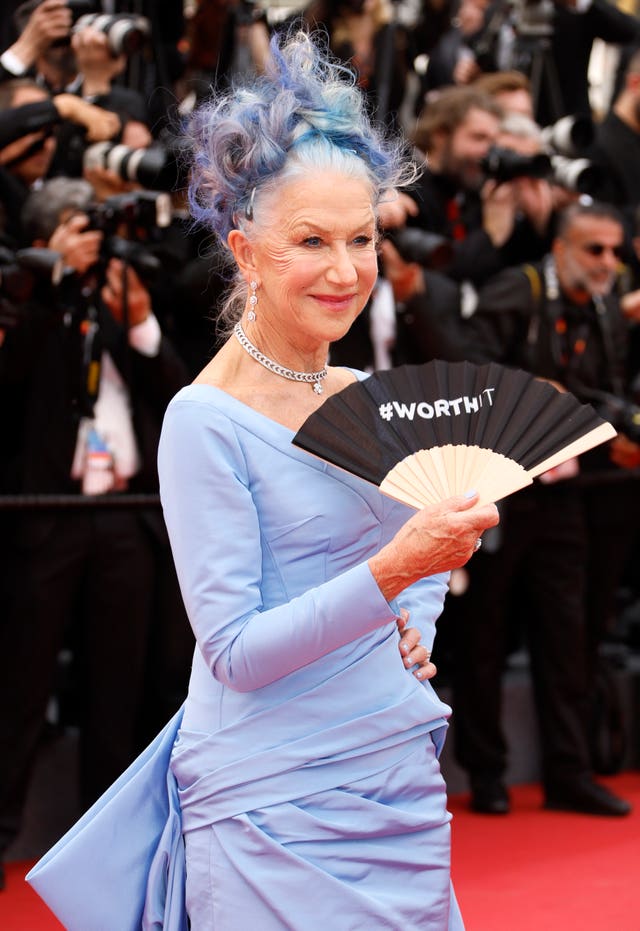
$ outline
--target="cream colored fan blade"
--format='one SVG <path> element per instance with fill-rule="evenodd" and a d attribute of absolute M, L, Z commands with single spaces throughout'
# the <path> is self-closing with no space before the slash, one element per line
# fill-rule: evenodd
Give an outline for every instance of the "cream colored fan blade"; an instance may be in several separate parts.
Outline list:
<path fill-rule="evenodd" d="M 495 502 L 531 484 L 533 480 L 525 468 L 514 460 L 508 458 L 499 453 L 489 451 L 490 455 L 483 464 L 482 471 L 470 477 L 469 482 L 469 488 L 477 490 L 479 498 L 478 504 L 482 505 Z"/>
<path fill-rule="evenodd" d="M 417 451 L 399 462 L 387 475 L 379 487 L 382 492 L 413 507 L 420 507 L 442 500 L 454 494 L 461 494 L 469 490 L 477 490 L 481 503 L 491 503 L 532 483 L 532 479 L 525 469 L 516 462 L 490 450 L 474 447 L 446 446 Z M 456 489 L 456 473 L 459 473 L 461 458 L 465 454 L 475 467 L 463 470 L 465 487 Z M 419 470 L 425 475 L 424 486 L 420 491 L 416 487 L 416 475 Z M 451 470 L 450 482 L 443 470 L 448 464 Z"/>
<path fill-rule="evenodd" d="M 380 485 L 380 491 L 392 498 L 419 510 L 429 504 L 434 504 L 443 499 L 443 490 L 433 472 L 426 471 L 418 456 L 414 453 L 399 462 L 387 475 Z"/>
<path fill-rule="evenodd" d="M 417 510 L 420 510 L 429 504 L 437 503 L 439 499 L 435 498 L 431 501 L 426 497 L 419 497 L 390 482 L 386 484 L 384 489 L 380 485 L 380 490 L 388 497 Z"/>
<path fill-rule="evenodd" d="M 532 479 L 572 458 L 581 454 L 596 446 L 609 440 L 616 436 L 617 432 L 611 424 L 605 422 L 582 436 L 528 471 Z"/>

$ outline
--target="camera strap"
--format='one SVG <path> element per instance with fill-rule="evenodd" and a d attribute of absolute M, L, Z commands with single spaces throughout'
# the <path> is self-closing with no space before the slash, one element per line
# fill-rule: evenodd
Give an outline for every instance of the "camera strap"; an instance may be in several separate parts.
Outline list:
<path fill-rule="evenodd" d="M 538 343 L 541 316 L 544 311 L 550 324 L 549 335 L 552 358 L 570 389 L 572 384 L 576 391 L 587 390 L 577 373 L 595 323 L 601 335 L 606 367 L 614 393 L 624 397 L 624 387 L 618 373 L 610 315 L 604 298 L 600 295 L 591 296 L 593 311 L 584 311 L 590 315 L 578 324 L 572 322 L 571 333 L 553 256 L 548 255 L 543 262 L 542 277 L 534 265 L 522 266 L 529 280 L 534 304 L 534 310 L 527 333 L 527 344 L 533 350 Z"/>
<path fill-rule="evenodd" d="M 82 382 L 84 390 L 81 402 L 83 415 L 93 417 L 95 403 L 98 397 L 100 383 L 103 342 L 101 336 L 97 307 L 89 305 L 86 315 L 80 325 L 80 330 L 83 341 L 82 352 L 83 374 Z"/>

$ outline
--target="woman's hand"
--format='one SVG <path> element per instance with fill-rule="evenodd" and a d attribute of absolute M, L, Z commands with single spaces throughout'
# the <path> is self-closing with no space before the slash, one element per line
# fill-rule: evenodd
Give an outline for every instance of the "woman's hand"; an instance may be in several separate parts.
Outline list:
<path fill-rule="evenodd" d="M 430 662 L 430 652 L 420 644 L 421 634 L 417 628 L 407 627 L 409 612 L 401 607 L 397 625 L 400 635 L 399 648 L 405 666 L 408 670 L 415 665 L 419 667 L 412 672 L 415 677 L 423 681 L 432 678 L 437 672 L 436 666 Z"/>
<path fill-rule="evenodd" d="M 421 509 L 402 526 L 391 541 L 369 560 L 369 567 L 385 598 L 389 601 L 396 597 L 406 588 L 421 578 L 458 568 L 465 564 L 477 548 L 477 542 L 483 531 L 498 524 L 500 518 L 494 504 L 479 506 L 477 493 L 471 491 L 468 496 L 460 495 Z"/>

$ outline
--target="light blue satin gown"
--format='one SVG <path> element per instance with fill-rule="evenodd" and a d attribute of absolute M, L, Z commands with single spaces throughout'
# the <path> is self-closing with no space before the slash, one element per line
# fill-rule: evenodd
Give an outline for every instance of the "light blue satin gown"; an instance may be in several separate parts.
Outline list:
<path fill-rule="evenodd" d="M 367 560 L 413 513 L 379 493 L 377 488 L 292 446 L 293 432 L 212 386 L 196 384 L 181 390 L 166 412 L 159 454 L 162 503 L 186 608 L 197 639 L 189 692 L 169 765 L 176 781 L 186 847 L 187 905 L 193 931 L 383 931 L 458 931 L 464 927 L 450 884 L 450 820 L 438 759 L 450 709 L 404 667 L 398 648 L 397 611 L 405 606 L 425 645 L 431 645 L 447 587 L 447 576 L 433 576 L 409 588 L 391 605 L 384 599 L 368 567 Z"/>

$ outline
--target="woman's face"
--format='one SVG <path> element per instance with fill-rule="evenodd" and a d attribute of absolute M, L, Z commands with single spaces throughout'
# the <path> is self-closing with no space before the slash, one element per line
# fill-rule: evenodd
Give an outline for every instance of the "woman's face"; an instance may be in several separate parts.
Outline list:
<path fill-rule="evenodd" d="M 349 178 L 338 172 L 326 171 L 302 176 L 287 182 L 275 192 L 264 198 L 256 210 L 265 214 L 255 217 L 260 226 L 252 245 L 258 289 L 260 324 L 275 327 L 278 332 L 302 348 L 337 339 L 346 333 L 367 302 L 377 276 L 376 225 L 370 189 L 365 180 Z"/>

